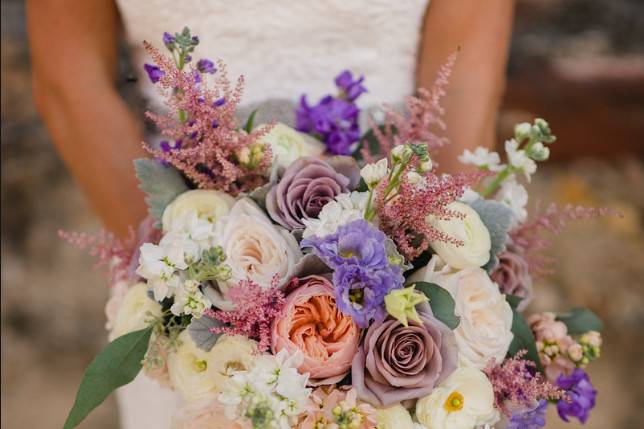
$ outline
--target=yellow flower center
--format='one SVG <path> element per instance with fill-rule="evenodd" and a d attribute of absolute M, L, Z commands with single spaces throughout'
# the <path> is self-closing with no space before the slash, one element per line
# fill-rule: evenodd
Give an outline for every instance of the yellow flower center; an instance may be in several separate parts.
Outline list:
<path fill-rule="evenodd" d="M 352 257 L 356 256 L 356 254 L 354 251 L 350 250 L 343 250 L 345 251 L 340 251 L 339 254 L 342 258 L 348 259 Z"/>
<path fill-rule="evenodd" d="M 195 371 L 200 373 L 207 370 L 207 362 L 204 360 L 199 360 L 195 359 L 194 364 Z"/>
<path fill-rule="evenodd" d="M 464 399 L 462 394 L 454 390 L 449 396 L 445 402 L 444 407 L 449 413 L 459 411 L 463 408 L 464 403 Z"/>

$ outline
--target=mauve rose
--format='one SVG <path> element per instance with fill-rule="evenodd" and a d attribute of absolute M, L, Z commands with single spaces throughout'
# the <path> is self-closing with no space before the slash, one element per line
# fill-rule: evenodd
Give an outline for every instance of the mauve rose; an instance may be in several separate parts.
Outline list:
<path fill-rule="evenodd" d="M 266 197 L 266 208 L 271 218 L 276 222 L 290 230 L 304 228 L 303 219 L 316 218 L 325 204 L 334 200 L 336 196 L 350 191 L 353 183 L 351 167 L 347 169 L 334 168 L 333 163 L 309 157 L 305 157 L 297 160 L 285 170 L 279 182 L 271 188 Z M 343 159 L 343 167 L 347 166 Z"/>
<path fill-rule="evenodd" d="M 358 350 L 360 331 L 352 318 L 339 311 L 335 304 L 333 285 L 324 277 L 313 275 L 299 280 L 300 286 L 287 296 L 283 316 L 274 321 L 272 327 L 272 350 L 275 354 L 284 348 L 291 354 L 299 350 L 304 354 L 304 361 L 298 369 L 301 373 L 309 373 L 309 385 L 316 386 L 337 383 L 349 372 L 353 358 Z"/>
<path fill-rule="evenodd" d="M 407 328 L 399 321 L 390 317 L 381 322 L 375 322 L 368 329 L 364 342 L 352 363 L 352 383 L 360 398 L 377 406 L 386 407 L 404 400 L 415 399 L 429 394 L 434 387 L 450 375 L 457 367 L 458 354 L 454 335 L 450 329 L 431 315 L 423 312 L 419 314 L 422 323 L 411 321 Z"/>
<path fill-rule="evenodd" d="M 498 255 L 499 263 L 495 269 L 490 275 L 491 280 L 497 284 L 503 294 L 515 295 L 522 298 L 518 306 L 518 311 L 523 311 L 528 305 L 532 298 L 532 279 L 529 273 L 529 266 L 523 255 L 521 249 L 509 242 L 505 251 Z"/>

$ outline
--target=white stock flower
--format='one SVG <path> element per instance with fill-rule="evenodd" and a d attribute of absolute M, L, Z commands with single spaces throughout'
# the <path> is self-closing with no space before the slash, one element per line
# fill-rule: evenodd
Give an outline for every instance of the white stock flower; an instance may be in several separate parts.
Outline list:
<path fill-rule="evenodd" d="M 172 313 L 178 316 L 182 314 L 190 315 L 196 318 L 200 318 L 206 309 L 211 307 L 212 304 L 199 289 L 200 283 L 194 280 L 190 279 L 181 283 L 181 284 L 177 289 L 174 296 L 174 303 L 170 309 Z"/>
<path fill-rule="evenodd" d="M 509 163 L 514 167 L 521 170 L 524 173 L 526 180 L 530 181 L 531 175 L 535 173 L 537 168 L 536 163 L 527 155 L 523 149 L 518 149 L 519 144 L 516 140 L 512 139 L 505 142 L 505 148 Z"/>
<path fill-rule="evenodd" d="M 160 305 L 148 296 L 148 286 L 144 283 L 137 283 L 129 288 L 121 300 L 119 307 L 114 318 L 112 331 L 110 332 L 109 339 L 111 341 L 125 334 L 146 328 L 155 318 L 161 317 L 162 310 Z"/>
<path fill-rule="evenodd" d="M 513 214 L 513 218 L 512 227 L 526 220 L 528 214 L 526 208 L 528 201 L 528 193 L 524 186 L 517 182 L 515 177 L 513 176 L 503 181 L 495 196 L 495 200 L 499 201 L 511 209 Z"/>
<path fill-rule="evenodd" d="M 178 337 L 180 344 L 175 351 L 171 352 L 168 357 L 168 371 L 172 385 L 181 395 L 184 400 L 188 402 L 196 401 L 220 392 L 224 384 L 230 377 L 233 371 L 248 370 L 254 365 L 256 349 L 256 342 L 240 336 L 221 336 L 209 352 L 198 347 L 191 338 L 188 331 L 184 330 Z"/>
<path fill-rule="evenodd" d="M 275 273 L 283 280 L 302 256 L 297 240 L 285 229 L 272 223 L 266 215 L 255 203 L 248 199 L 241 199 L 236 202 L 229 214 L 217 221 L 215 226 L 216 236 L 216 244 L 221 246 L 226 256 L 226 264 L 230 267 L 231 277 L 227 282 L 219 282 L 220 292 L 225 294 L 230 287 L 237 286 L 241 280 L 253 280 L 263 287 L 269 287 Z M 214 304 L 221 309 L 229 310 L 233 308 L 232 303 L 218 295 L 217 300 Z"/>
<path fill-rule="evenodd" d="M 451 211 L 462 214 L 463 218 L 454 216 L 447 220 L 441 219 L 431 215 L 427 217 L 426 222 L 434 228 L 452 238 L 460 241 L 463 245 L 457 245 L 449 242 L 437 241 L 431 241 L 430 246 L 446 263 L 455 268 L 478 267 L 485 265 L 489 260 L 490 256 L 491 242 L 490 234 L 475 210 L 465 204 L 458 202 L 453 202 L 446 207 Z"/>
<path fill-rule="evenodd" d="M 259 142 L 263 144 L 270 145 L 273 156 L 273 168 L 277 167 L 286 168 L 296 160 L 301 157 L 310 156 L 317 157 L 323 154 L 327 147 L 323 143 L 308 135 L 299 132 L 282 123 L 277 123 L 268 134 L 260 138 Z"/>
<path fill-rule="evenodd" d="M 383 158 L 377 162 L 365 165 L 360 171 L 361 176 L 367 185 L 371 188 L 377 184 L 387 175 L 388 171 L 388 162 L 387 158 Z"/>
<path fill-rule="evenodd" d="M 162 218 L 163 231 L 167 232 L 172 229 L 174 230 L 178 229 L 185 230 L 189 228 L 186 217 L 194 213 L 197 218 L 204 220 L 212 224 L 217 219 L 227 214 L 234 203 L 234 198 L 224 192 L 213 190 L 203 190 L 197 189 L 185 192 L 176 197 L 164 210 Z"/>
<path fill-rule="evenodd" d="M 472 153 L 469 149 L 465 149 L 463 153 L 457 159 L 462 163 L 468 165 L 474 165 L 478 167 L 486 168 L 492 171 L 500 171 L 506 167 L 500 163 L 500 157 L 498 153 L 489 151 L 487 148 L 479 146 Z"/>
<path fill-rule="evenodd" d="M 376 413 L 377 429 L 414 429 L 414 423 L 410 414 L 405 407 L 400 404 L 397 404 L 390 407 L 382 409 L 378 409 Z"/>
<path fill-rule="evenodd" d="M 499 420 L 499 413 L 494 407 L 494 394 L 492 386 L 485 374 L 479 370 L 472 368 L 458 368 L 429 395 L 420 399 L 416 405 L 416 416 L 420 423 L 431 429 L 472 429 L 478 426 L 491 425 Z"/>
<path fill-rule="evenodd" d="M 417 185 L 421 184 L 424 180 L 423 176 L 414 171 L 411 171 L 407 173 L 406 177 L 408 182 L 413 185 Z"/>
<path fill-rule="evenodd" d="M 335 233 L 338 227 L 347 223 L 363 218 L 368 196 L 368 192 L 354 192 L 337 195 L 335 201 L 331 201 L 324 206 L 319 214 L 317 219 L 304 219 L 305 228 L 303 232 L 303 238 L 314 236 L 322 237 L 326 235 Z"/>
<path fill-rule="evenodd" d="M 466 268 L 458 271 L 451 269 L 450 265 L 445 265 L 438 255 L 434 255 L 427 266 L 420 269 L 409 278 L 408 283 L 422 281 L 434 283 L 446 289 L 451 295 L 455 302 L 455 314 L 460 317 L 460 322 L 454 332 L 459 353 L 459 365 L 483 369 L 492 357 L 500 363 L 506 354 L 513 337 L 511 329 L 512 325 L 513 315 L 511 308 L 499 290 L 497 285 L 492 282 L 485 270 L 477 267 Z"/>

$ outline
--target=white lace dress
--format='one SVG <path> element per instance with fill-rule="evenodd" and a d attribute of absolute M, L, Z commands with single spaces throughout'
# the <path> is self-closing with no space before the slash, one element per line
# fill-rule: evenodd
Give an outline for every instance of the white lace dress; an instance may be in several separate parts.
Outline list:
<path fill-rule="evenodd" d="M 315 1 L 279 0 L 264 1 L 254 0 L 117 0 L 136 69 L 141 70 L 147 59 L 140 43 L 144 40 L 160 45 L 163 31 L 174 33 L 187 26 L 201 38 L 194 57 L 222 58 L 227 65 L 231 79 L 243 73 L 246 82 L 243 104 L 248 107 L 268 102 L 281 101 L 297 102 L 301 94 L 307 93 L 312 101 L 335 90 L 333 79 L 343 68 L 366 76 L 365 84 L 369 92 L 359 99 L 360 107 L 371 107 L 383 103 L 398 104 L 414 90 L 418 45 L 428 0 L 319 0 Z M 160 388 L 154 382 L 140 375 L 134 383 L 121 389 L 118 394 L 123 429 L 166 429 L 180 401 L 172 392 Z M 157 93 L 145 76 L 141 75 L 139 80 L 142 90 L 153 106 L 160 106 Z"/>

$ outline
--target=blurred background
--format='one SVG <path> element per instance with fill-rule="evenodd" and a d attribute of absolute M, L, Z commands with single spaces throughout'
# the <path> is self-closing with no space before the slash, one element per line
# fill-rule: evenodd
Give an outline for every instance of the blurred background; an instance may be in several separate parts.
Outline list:
<path fill-rule="evenodd" d="M 499 126 L 501 137 L 509 136 L 514 123 L 540 116 L 547 118 L 558 138 L 550 163 L 540 169 L 531 186 L 532 200 L 614 207 L 624 213 L 623 219 L 608 218 L 572 223 L 561 236 L 554 238 L 551 252 L 556 260 L 556 274 L 539 281 L 533 310 L 562 310 L 575 306 L 589 306 L 605 319 L 603 358 L 590 366 L 591 378 L 599 391 L 598 404 L 585 428 L 641 429 L 644 419 L 644 231 L 644 1 L 635 0 L 518 0 L 507 92 Z M 1 423 L 3 428 L 60 428 L 71 405 L 83 370 L 105 342 L 103 309 L 108 293 L 102 273 L 93 271 L 90 257 L 57 239 L 58 228 L 97 232 L 99 224 L 55 152 L 36 113 L 31 97 L 29 57 L 25 31 L 23 0 L 2 0 L 1 84 L 2 278 L 2 404 Z M 111 397 L 80 427 L 100 429 L 117 428 L 117 410 Z M 125 61 L 121 87 L 139 114 L 144 108 L 125 78 L 129 73 Z M 579 428 L 579 423 L 564 423 L 551 411 L 547 428 Z"/>

